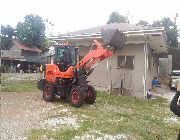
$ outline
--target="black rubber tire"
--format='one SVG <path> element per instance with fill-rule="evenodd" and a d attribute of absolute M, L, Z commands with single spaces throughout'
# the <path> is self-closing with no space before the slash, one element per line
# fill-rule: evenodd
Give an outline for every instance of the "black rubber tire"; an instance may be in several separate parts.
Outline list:
<path fill-rule="evenodd" d="M 38 89 L 42 91 L 44 90 L 45 80 L 46 79 L 40 79 L 42 80 L 38 81 L 37 86 Z"/>
<path fill-rule="evenodd" d="M 72 105 L 73 106 L 77 108 L 81 106 L 83 103 L 83 94 L 80 88 L 76 86 L 72 88 L 70 92 L 70 101 Z"/>
<path fill-rule="evenodd" d="M 60 96 L 60 99 L 65 100 L 68 98 L 65 96 Z"/>
<path fill-rule="evenodd" d="M 88 91 L 86 92 L 86 96 L 84 100 L 85 102 L 89 104 L 93 104 L 96 100 L 97 93 L 96 92 L 95 88 L 92 86 L 88 85 Z"/>
<path fill-rule="evenodd" d="M 54 89 L 52 85 L 53 84 L 45 84 L 43 92 L 43 99 L 47 102 L 53 102 L 55 98 Z"/>

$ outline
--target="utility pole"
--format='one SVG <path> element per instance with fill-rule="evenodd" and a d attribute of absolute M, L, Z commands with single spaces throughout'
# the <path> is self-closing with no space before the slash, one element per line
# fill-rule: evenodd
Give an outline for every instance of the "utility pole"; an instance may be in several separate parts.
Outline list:
<path fill-rule="evenodd" d="M 174 22 L 176 26 L 176 22 L 179 15 L 180 14 L 176 13 L 174 18 Z"/>

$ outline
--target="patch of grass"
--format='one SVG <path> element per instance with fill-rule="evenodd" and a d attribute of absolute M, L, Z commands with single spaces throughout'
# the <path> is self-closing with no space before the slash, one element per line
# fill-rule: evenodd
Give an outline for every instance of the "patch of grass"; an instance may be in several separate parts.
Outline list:
<path fill-rule="evenodd" d="M 72 129 L 70 128 L 57 130 L 55 131 L 47 129 L 32 130 L 31 132 L 31 136 L 30 134 L 28 139 L 31 140 L 39 140 L 43 139 L 44 136 L 47 136 L 47 139 L 54 138 L 52 139 L 59 140 L 70 140 L 77 135 L 83 134 L 82 133 L 87 131 L 88 129 L 92 127 L 91 123 L 88 121 L 86 121 L 82 123 L 80 128 L 78 129 Z"/>
<path fill-rule="evenodd" d="M 38 91 L 36 82 L 31 82 L 29 83 L 15 84 L 6 85 L 2 85 L 1 88 L 1 92 L 38 92 L 39 90 Z"/>
<path fill-rule="evenodd" d="M 66 140 L 70 140 L 77 136 L 82 136 L 86 133 L 92 130 L 96 130 L 100 131 L 104 134 L 112 135 L 125 134 L 128 139 L 145 140 L 173 140 L 177 138 L 177 133 L 180 128 L 179 124 L 168 124 L 164 122 L 164 118 L 174 115 L 170 111 L 168 102 L 162 98 L 158 98 L 154 100 L 141 100 L 136 98 L 130 97 L 125 97 L 119 96 L 109 95 L 105 93 L 98 92 L 97 100 L 95 104 L 91 105 L 84 104 L 81 108 L 75 108 L 71 107 L 68 103 L 60 103 L 59 106 L 56 102 L 57 108 L 51 111 L 49 117 L 57 118 L 61 116 L 76 116 L 80 127 L 76 128 L 65 128 L 53 130 L 46 129 L 32 130 L 29 136 L 30 140 L 38 139 L 42 139 L 43 135 L 46 135 L 49 139 L 52 138 L 56 140 L 62 139 Z M 66 108 L 69 110 L 66 112 L 61 112 L 62 108 Z M 98 137 L 98 133 L 94 135 Z"/>

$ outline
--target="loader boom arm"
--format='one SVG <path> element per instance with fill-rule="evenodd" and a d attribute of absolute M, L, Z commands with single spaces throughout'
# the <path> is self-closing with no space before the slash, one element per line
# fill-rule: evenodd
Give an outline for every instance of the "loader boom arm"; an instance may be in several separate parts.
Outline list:
<path fill-rule="evenodd" d="M 78 69 L 81 69 L 79 68 L 83 67 L 87 70 L 90 70 L 92 65 L 95 65 L 96 67 L 96 63 L 97 64 L 101 61 L 107 58 L 112 56 L 113 54 L 113 52 L 108 50 L 108 49 L 103 48 L 101 44 L 96 40 L 94 40 L 94 44 L 96 48 L 94 50 L 90 50 L 88 54 L 84 56 L 85 57 L 81 60 L 80 61 L 75 67 Z"/>

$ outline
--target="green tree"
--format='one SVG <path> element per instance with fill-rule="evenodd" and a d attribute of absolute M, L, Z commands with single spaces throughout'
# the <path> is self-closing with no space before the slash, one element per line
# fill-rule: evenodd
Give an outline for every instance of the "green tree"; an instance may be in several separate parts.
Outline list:
<path fill-rule="evenodd" d="M 43 46 L 45 41 L 46 41 L 45 32 L 45 21 L 40 16 L 31 14 L 32 15 L 26 15 L 24 18 L 24 22 L 18 22 L 17 26 L 16 27 L 16 36 L 19 40 L 21 42 L 25 44 L 29 47 L 37 47 L 41 49 L 46 46 Z"/>
<path fill-rule="evenodd" d="M 149 26 L 151 25 L 146 21 L 140 20 L 136 25 Z"/>
<path fill-rule="evenodd" d="M 2 49 L 9 49 L 10 44 L 12 43 L 12 39 L 14 35 L 15 35 L 14 30 L 12 26 L 8 25 L 5 26 L 1 25 L 1 32 L 0 36 L 1 44 Z"/>
<path fill-rule="evenodd" d="M 178 45 L 178 39 L 179 35 L 178 31 L 177 26 L 170 18 L 163 18 L 162 20 L 154 21 L 152 25 L 154 27 L 164 27 L 165 32 L 167 39 L 168 44 L 172 47 L 177 47 Z"/>
<path fill-rule="evenodd" d="M 163 27 L 162 22 L 161 20 L 156 20 L 158 21 L 154 21 L 152 25 L 154 27 Z"/>
<path fill-rule="evenodd" d="M 129 22 L 128 18 L 124 16 L 119 14 L 117 11 L 113 11 L 110 15 L 109 19 L 107 23 L 108 24 L 117 22 L 115 23 L 128 23 Z"/>
<path fill-rule="evenodd" d="M 47 47 L 49 47 L 53 45 L 54 44 L 52 40 L 53 39 L 45 38 L 44 44 L 43 45 Z"/>

